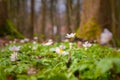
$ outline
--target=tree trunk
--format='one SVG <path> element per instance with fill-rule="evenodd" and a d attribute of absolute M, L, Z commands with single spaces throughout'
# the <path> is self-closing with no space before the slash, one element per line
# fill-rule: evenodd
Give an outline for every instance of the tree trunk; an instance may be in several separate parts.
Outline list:
<path fill-rule="evenodd" d="M 66 9 L 67 7 L 66 12 L 67 24 L 67 32 L 70 33 L 72 32 L 71 23 L 71 19 L 72 7 L 72 0 L 67 0 L 66 5 Z"/>
<path fill-rule="evenodd" d="M 105 1 L 101 0 L 83 0 L 82 8 L 81 21 L 80 26 L 77 32 L 77 35 L 76 36 L 83 39 L 88 40 L 97 40 L 99 41 L 101 30 L 101 29 L 106 28 L 110 29 L 111 31 L 111 20 L 112 22 L 111 13 L 111 7 L 110 0 L 103 0 Z"/>
<path fill-rule="evenodd" d="M 33 37 L 34 25 L 34 6 L 35 2 L 34 4 L 35 0 L 31 0 L 31 23 L 29 31 L 29 37 L 32 38 Z"/>
<path fill-rule="evenodd" d="M 52 31 L 51 29 L 52 34 L 48 36 L 50 36 L 53 40 L 54 38 L 54 32 L 53 34 L 54 30 L 53 32 L 54 22 L 54 18 L 55 6 L 54 7 L 55 0 L 50 0 L 50 20 L 52 27 Z"/>
<path fill-rule="evenodd" d="M 80 0 L 77 0 L 76 10 L 75 23 L 75 31 L 76 31 L 80 24 Z"/>
<path fill-rule="evenodd" d="M 120 47 L 120 30 L 119 32 L 120 28 L 120 22 L 119 24 L 120 20 L 120 7 L 119 9 L 120 4 L 120 0 L 110 0 L 111 2 L 111 6 L 112 14 L 111 12 L 112 20 L 112 30 L 114 37 L 113 35 L 113 39 L 115 46 L 116 46 Z"/>
<path fill-rule="evenodd" d="M 9 20 L 8 15 L 8 5 L 6 4 L 8 4 L 7 0 L 0 0 L 0 36 L 10 36 L 7 38 L 12 38 L 10 39 L 15 38 L 23 38 L 23 37 L 15 28 L 13 23 Z"/>
<path fill-rule="evenodd" d="M 16 24 L 17 29 L 25 36 L 31 38 L 32 36 L 32 34 L 33 30 L 32 32 L 33 28 L 31 31 L 32 25 L 31 26 L 32 23 L 31 19 L 29 20 L 27 24 L 27 22 L 28 18 L 29 15 L 31 17 L 29 18 L 33 17 L 31 16 L 32 12 L 32 4 L 34 4 L 32 1 L 32 0 L 31 1 L 31 14 L 29 14 L 31 15 L 27 14 L 27 7 L 26 9 L 27 5 L 27 0 L 16 0 L 18 1 L 13 1 L 13 3 L 17 6 L 14 6 L 14 11 L 15 17 L 13 17 L 17 20 L 13 22 L 15 23 L 13 24 Z M 28 23 L 30 24 L 28 25 L 27 26 Z M 11 6 L 12 6 L 12 5 L 11 4 Z M 13 16 L 14 16 L 14 15 L 13 14 Z"/>
<path fill-rule="evenodd" d="M 6 5 L 7 7 L 6 2 L 5 0 L 0 0 L 0 28 L 3 27 L 4 27 L 4 25 L 8 16 L 7 15 L 7 9 Z"/>
<path fill-rule="evenodd" d="M 41 17 L 42 15 L 41 26 L 39 38 L 40 36 L 41 40 L 45 40 L 45 33 L 46 21 L 46 1 L 44 0 L 42 0 L 42 13 Z"/>
<path fill-rule="evenodd" d="M 3 30 L 5 26 L 7 18 L 8 18 L 7 11 L 7 4 L 5 0 L 0 0 L 0 36 L 3 36 L 5 33 Z"/>

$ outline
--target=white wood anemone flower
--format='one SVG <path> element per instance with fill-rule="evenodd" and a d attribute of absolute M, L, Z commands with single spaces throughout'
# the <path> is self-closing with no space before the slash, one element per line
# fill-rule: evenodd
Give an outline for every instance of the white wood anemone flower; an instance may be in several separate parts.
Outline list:
<path fill-rule="evenodd" d="M 71 34 L 66 34 L 66 36 L 64 37 L 69 38 L 74 38 L 76 34 L 77 33 L 69 33 Z"/>
<path fill-rule="evenodd" d="M 66 51 L 63 50 L 65 49 L 61 47 L 57 47 L 55 48 L 51 48 L 51 51 L 56 51 L 54 52 L 60 55 L 65 55 L 70 54 Z"/>
<path fill-rule="evenodd" d="M 30 42 L 29 41 L 31 40 L 29 38 L 25 38 L 21 40 L 20 39 L 20 43 Z"/>
<path fill-rule="evenodd" d="M 42 45 L 44 46 L 48 46 L 53 44 L 53 40 L 51 39 L 49 39 L 47 43 L 43 43 Z"/>
<path fill-rule="evenodd" d="M 109 42 L 112 38 L 112 34 L 109 30 L 105 28 L 103 32 L 101 34 L 100 38 L 100 42 L 101 44 L 105 44 L 109 43 Z"/>
<path fill-rule="evenodd" d="M 69 53 L 63 50 L 63 49 L 59 47 L 58 46 L 55 50 L 56 53 L 61 55 L 65 55 L 69 54 Z"/>
<path fill-rule="evenodd" d="M 25 43 L 24 39 L 23 39 L 19 41 L 21 42 L 19 43 Z"/>
<path fill-rule="evenodd" d="M 83 44 L 83 46 L 85 49 L 86 50 L 93 45 L 87 41 Z"/>
<path fill-rule="evenodd" d="M 37 40 L 38 40 L 38 37 L 37 36 L 32 39 Z"/>
<path fill-rule="evenodd" d="M 25 42 L 29 42 L 31 40 L 29 38 L 25 38 L 24 40 Z"/>
<path fill-rule="evenodd" d="M 15 53 L 11 54 L 10 59 L 12 62 L 13 62 L 17 60 L 17 52 L 13 52 Z"/>
<path fill-rule="evenodd" d="M 59 48 L 64 49 L 67 47 L 63 45 L 60 45 Z"/>
<path fill-rule="evenodd" d="M 9 50 L 15 52 L 19 51 L 20 50 L 20 46 L 12 46 L 14 47 L 10 47 Z"/>

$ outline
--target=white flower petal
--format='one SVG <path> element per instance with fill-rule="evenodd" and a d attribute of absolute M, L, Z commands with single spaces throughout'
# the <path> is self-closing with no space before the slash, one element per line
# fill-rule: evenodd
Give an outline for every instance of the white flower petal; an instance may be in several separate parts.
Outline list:
<path fill-rule="evenodd" d="M 61 55 L 65 55 L 69 54 L 69 53 L 65 51 L 61 48 L 59 47 L 57 47 L 53 49 L 57 54 Z"/>
<path fill-rule="evenodd" d="M 43 43 L 42 45 L 44 46 L 48 46 L 53 44 L 53 42 L 50 38 L 47 43 Z"/>
<path fill-rule="evenodd" d="M 83 48 L 84 46 L 85 48 L 86 49 L 92 46 L 92 44 L 87 41 L 83 44 Z"/>
<path fill-rule="evenodd" d="M 34 40 L 38 40 L 38 37 L 34 37 Z"/>
<path fill-rule="evenodd" d="M 107 44 L 112 38 L 112 34 L 108 29 L 104 29 L 104 30 L 101 34 L 100 39 L 100 43 L 103 44 Z"/>
<path fill-rule="evenodd" d="M 69 33 L 71 34 L 66 34 L 66 38 L 74 38 L 76 34 L 77 33 Z"/>
<path fill-rule="evenodd" d="M 30 40 L 27 38 L 24 39 L 25 42 L 29 42 Z"/>
<path fill-rule="evenodd" d="M 25 41 L 24 40 L 20 40 L 20 43 L 25 43 Z"/>
<path fill-rule="evenodd" d="M 19 51 L 20 50 L 20 46 L 12 46 L 14 47 L 10 47 L 9 50 L 12 51 Z"/>

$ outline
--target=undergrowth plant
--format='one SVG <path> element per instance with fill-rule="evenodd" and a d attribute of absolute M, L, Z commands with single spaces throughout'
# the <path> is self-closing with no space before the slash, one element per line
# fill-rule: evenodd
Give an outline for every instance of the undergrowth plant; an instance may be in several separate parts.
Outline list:
<path fill-rule="evenodd" d="M 56 43 L 49 45 L 44 45 L 39 43 L 35 43 L 28 42 L 24 43 L 12 43 L 6 46 L 0 48 L 0 80 L 7 80 L 5 79 L 14 80 L 119 80 L 120 78 L 120 53 L 119 51 L 109 47 L 105 46 L 101 46 L 98 44 L 93 44 L 90 46 L 86 48 L 84 46 L 80 48 L 77 48 L 77 44 L 75 43 L 66 42 Z M 70 44 L 72 44 L 72 47 L 70 47 Z M 66 52 L 69 54 L 64 54 Z"/>

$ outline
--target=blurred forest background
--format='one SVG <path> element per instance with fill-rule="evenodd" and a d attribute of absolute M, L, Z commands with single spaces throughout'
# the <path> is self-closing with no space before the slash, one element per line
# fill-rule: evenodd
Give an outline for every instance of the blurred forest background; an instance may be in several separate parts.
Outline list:
<path fill-rule="evenodd" d="M 22 35 L 29 38 L 33 38 L 33 36 L 38 36 L 40 40 L 46 40 L 51 38 L 52 39 L 58 41 L 64 40 L 64 35 L 65 37 L 66 33 L 76 32 L 77 34 L 75 35 L 79 38 L 81 38 L 87 40 L 98 40 L 99 42 L 100 35 L 104 28 L 106 28 L 110 30 L 112 32 L 113 36 L 113 43 L 118 46 L 119 46 L 120 42 L 119 43 L 120 37 L 120 0 L 0 0 L 0 36 L 8 36 L 13 35 L 16 37 L 22 37 Z"/>

